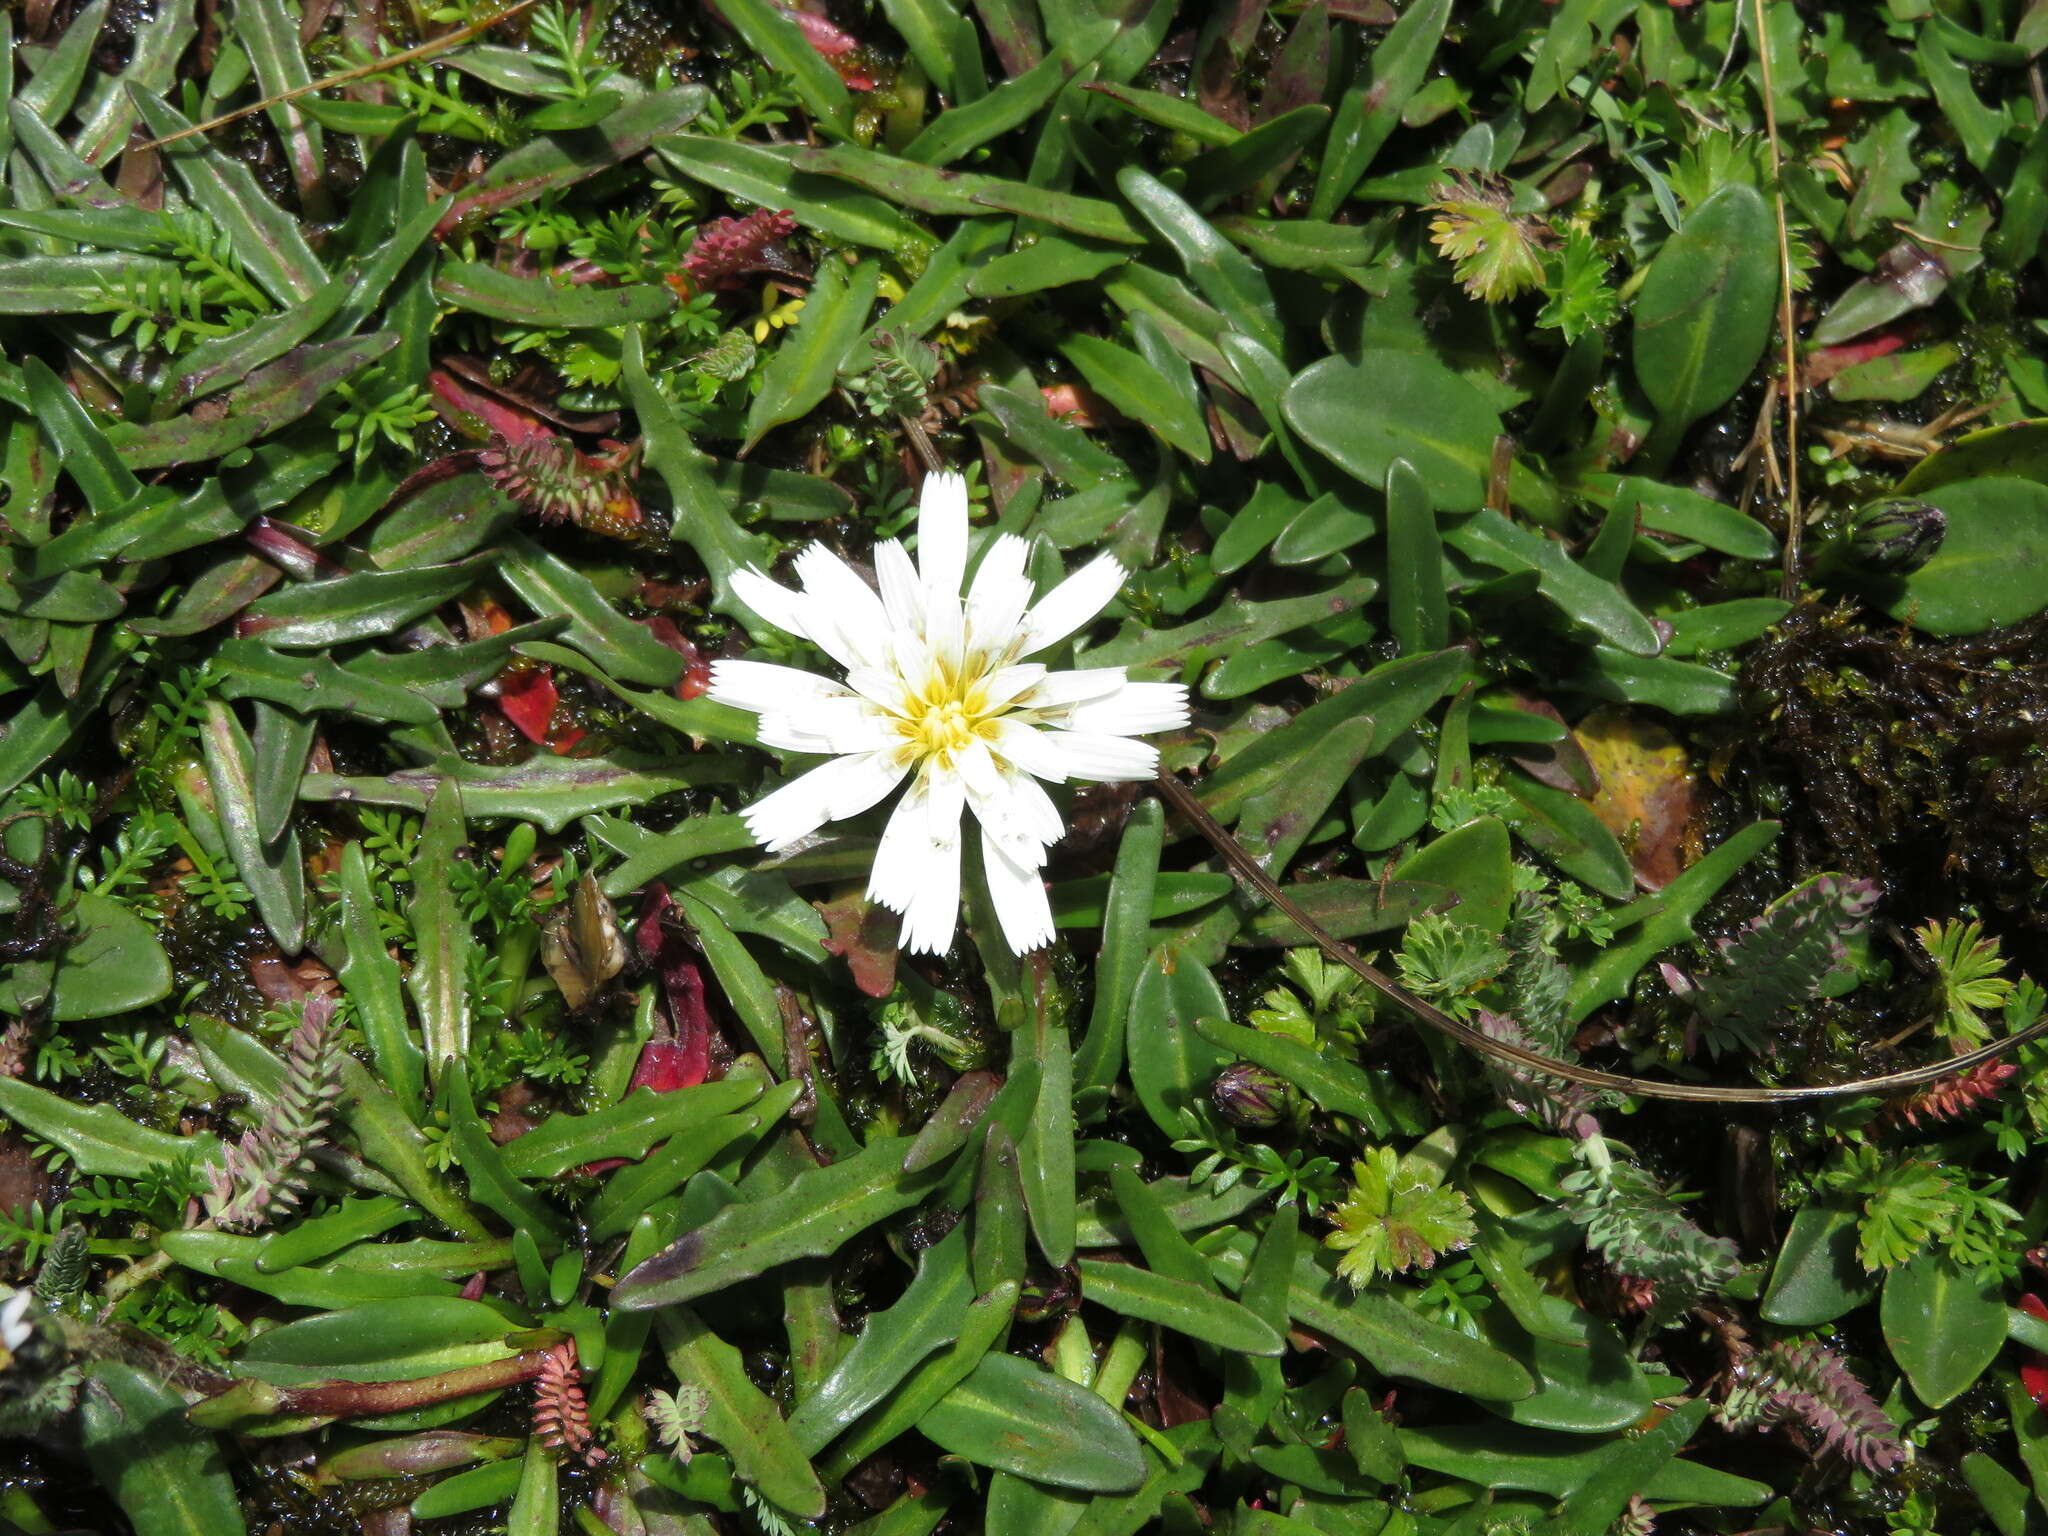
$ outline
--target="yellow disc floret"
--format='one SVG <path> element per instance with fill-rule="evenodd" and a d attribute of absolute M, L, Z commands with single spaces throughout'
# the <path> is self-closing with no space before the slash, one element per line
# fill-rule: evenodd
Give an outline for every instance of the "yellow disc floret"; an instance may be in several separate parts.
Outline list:
<path fill-rule="evenodd" d="M 896 727 L 919 758 L 935 758 L 944 767 L 952 767 L 954 754 L 963 751 L 977 739 L 992 740 L 999 711 L 990 711 L 982 676 L 975 672 L 957 678 L 939 670 L 920 693 L 913 693 Z"/>

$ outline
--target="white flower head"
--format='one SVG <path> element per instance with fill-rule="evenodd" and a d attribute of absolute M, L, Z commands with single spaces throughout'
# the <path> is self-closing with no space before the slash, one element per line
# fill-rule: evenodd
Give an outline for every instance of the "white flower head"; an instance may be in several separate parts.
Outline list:
<path fill-rule="evenodd" d="M 1157 773 L 1157 748 L 1131 738 L 1188 724 L 1187 694 L 1182 684 L 1128 681 L 1122 667 L 1053 672 L 1028 658 L 1060 642 L 1096 616 L 1120 590 L 1125 571 L 1112 557 L 1100 555 L 1036 600 L 1025 570 L 1030 545 L 1012 534 L 996 537 L 962 598 L 968 539 L 967 488 L 958 473 L 928 476 L 920 501 L 916 564 L 898 540 L 884 541 L 874 551 L 879 594 L 830 550 L 813 543 L 794 562 L 804 590 L 792 593 L 751 568 L 734 573 L 734 592 L 762 618 L 818 646 L 846 670 L 843 684 L 789 667 L 750 661 L 714 662 L 710 697 L 757 714 L 761 742 L 777 749 L 834 756 L 746 809 L 747 829 L 770 851 L 784 850 L 827 823 L 864 813 L 909 780 L 881 839 L 866 894 L 903 917 L 901 944 L 911 952 L 944 953 L 957 924 L 963 810 L 979 822 L 986 877 L 1005 939 L 1019 955 L 1050 942 L 1054 926 L 1040 871 L 1064 824 L 1039 781 L 1142 781 Z"/>

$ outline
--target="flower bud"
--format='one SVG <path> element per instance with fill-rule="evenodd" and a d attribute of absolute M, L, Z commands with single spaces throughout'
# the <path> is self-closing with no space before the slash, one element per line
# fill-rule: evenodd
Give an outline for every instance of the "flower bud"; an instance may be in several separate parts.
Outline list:
<path fill-rule="evenodd" d="M 1248 1062 L 1238 1062 L 1221 1072 L 1213 1081 L 1211 1091 L 1213 1101 L 1225 1122 L 1243 1128 L 1265 1128 L 1278 1125 L 1294 1111 L 1295 1095 L 1291 1084 L 1277 1073 Z"/>
<path fill-rule="evenodd" d="M 1904 576 L 1925 566 L 1938 551 L 1946 532 L 1946 518 L 1941 509 L 1928 503 L 1909 499 L 1888 499 L 1871 503 L 1853 514 L 1836 550 L 1843 567 L 1868 575 Z"/>

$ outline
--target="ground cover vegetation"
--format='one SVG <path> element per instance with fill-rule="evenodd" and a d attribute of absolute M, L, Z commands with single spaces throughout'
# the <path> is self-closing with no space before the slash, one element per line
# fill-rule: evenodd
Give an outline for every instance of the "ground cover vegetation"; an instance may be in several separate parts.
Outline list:
<path fill-rule="evenodd" d="M 973 0 L 847 4 L 24 0 L 0 29 L 0 1280 L 0 1531 L 437 1533 L 1455 1533 L 1811 1530 L 2028 1536 L 2047 1523 L 2048 993 L 2048 391 L 2040 246 L 2048 215 L 2048 7 L 2035 0 Z M 1036 660 L 1110 688 L 1157 749 L 1104 747 L 1048 791 L 961 775 L 987 837 L 917 867 L 962 891 L 904 887 L 892 800 L 835 793 L 804 828 L 748 808 L 838 751 L 845 662 L 942 654 L 932 578 L 966 569 L 971 633 L 999 603 Z M 938 755 L 1011 740 L 955 698 L 903 737 Z M 1064 629 L 1025 601 L 1122 567 Z M 971 510 L 965 547 L 930 510 L 945 486 Z"/>

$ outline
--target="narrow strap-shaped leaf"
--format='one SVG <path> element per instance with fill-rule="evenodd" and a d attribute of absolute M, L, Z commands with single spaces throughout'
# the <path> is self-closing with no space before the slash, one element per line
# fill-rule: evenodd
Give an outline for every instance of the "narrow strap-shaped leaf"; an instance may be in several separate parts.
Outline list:
<path fill-rule="evenodd" d="M 329 276 L 306 240 L 298 220 L 273 204 L 259 189 L 250 168 L 221 154 L 203 136 L 188 136 L 162 150 L 187 193 L 232 241 L 236 255 L 252 276 L 279 304 L 287 306 L 313 297 Z M 187 119 L 153 93 L 130 85 L 131 99 L 152 133 L 161 138 L 180 133 L 192 127 Z"/>
<path fill-rule="evenodd" d="M 736 1473 L 776 1506 L 802 1518 L 815 1518 L 825 1510 L 825 1490 L 774 1404 L 749 1379 L 739 1351 L 712 1332 L 691 1308 L 673 1306 L 658 1313 L 657 1323 L 666 1360 L 678 1380 L 700 1386 L 708 1396 L 706 1431 L 732 1457 Z"/>
<path fill-rule="evenodd" d="M 793 1259 L 829 1255 L 871 1225 L 917 1203 L 938 1179 L 938 1169 L 911 1176 L 902 1171 L 909 1140 L 884 1137 L 837 1164 L 798 1174 L 776 1195 L 731 1206 L 619 1280 L 612 1293 L 613 1305 L 633 1308 L 666 1307 L 726 1288 Z"/>
<path fill-rule="evenodd" d="M 1075 1243 L 1074 1109 L 1072 1057 L 1063 1003 L 1045 965 L 1031 962 L 1026 980 L 1030 1021 L 1016 1037 L 1039 1064 L 1040 1086 L 1024 1134 L 1019 1143 L 1019 1168 L 1033 1233 L 1042 1255 L 1057 1269 L 1071 1258 Z"/>
<path fill-rule="evenodd" d="M 1276 1357 L 1284 1350 L 1282 1334 L 1236 1303 L 1225 1299 L 1209 1287 L 1196 1285 L 1135 1266 L 1086 1257 L 1076 1260 L 1083 1283 L 1085 1297 L 1115 1312 L 1169 1328 L 1195 1340 L 1210 1343 L 1228 1351 Z"/>
<path fill-rule="evenodd" d="M 821 268 L 793 334 L 774 353 L 762 375 L 761 387 L 748 411 L 742 454 L 752 449 L 771 428 L 804 415 L 828 395 L 839 370 L 866 327 L 868 311 L 874 299 L 880 275 L 880 265 L 870 260 L 849 272 L 842 262 L 829 262 Z"/>
<path fill-rule="evenodd" d="M 458 1058 L 451 1063 L 442 1081 L 449 1115 L 449 1135 L 470 1185 L 472 1196 L 511 1225 L 516 1232 L 528 1232 L 547 1254 L 559 1251 L 567 1238 L 567 1226 L 560 1214 L 526 1187 L 507 1167 L 501 1150 L 496 1146 L 476 1109 L 469 1086 L 466 1064 Z"/>
<path fill-rule="evenodd" d="M 858 1338 L 839 1364 L 793 1412 L 788 1425 L 805 1452 L 815 1454 L 862 1414 L 886 1397 L 927 1355 L 955 1341 L 976 1293 L 969 1269 L 966 1225 L 957 1225 L 947 1237 L 921 1254 L 916 1276 L 897 1301 L 868 1318 Z"/>
<path fill-rule="evenodd" d="M 831 136 L 846 142 L 854 137 L 853 106 L 845 83 L 824 55 L 809 42 L 799 24 L 766 0 L 735 0 L 720 7 L 721 13 L 778 75 L 787 81 L 817 123 Z"/>
<path fill-rule="evenodd" d="M 1163 810 L 1154 799 L 1136 805 L 1121 835 L 1102 926 L 1103 936 L 1095 967 L 1095 991 L 1088 1027 L 1074 1061 L 1074 1085 L 1077 1098 L 1091 1090 L 1108 1090 L 1122 1070 L 1126 1019 L 1132 994 L 1144 963 L 1163 836 Z"/>
<path fill-rule="evenodd" d="M 200 735 L 215 808 L 229 852 L 265 924 L 285 955 L 294 955 L 302 948 L 306 916 L 306 892 L 304 863 L 297 834 L 289 831 L 281 838 L 266 843 L 259 833 L 255 785 L 255 751 L 248 737 L 228 706 L 215 699 L 207 702 Z"/>
<path fill-rule="evenodd" d="M 136 1366 L 111 1360 L 91 1362 L 80 1397 L 80 1445 L 99 1483 L 128 1518 L 138 1536 L 238 1536 L 247 1529 L 218 1439 L 187 1422 L 185 1398 L 154 1375 Z"/>
<path fill-rule="evenodd" d="M 466 837 L 461 789 L 452 778 L 442 778 L 429 800 L 415 858 L 413 898 L 409 910 L 415 937 L 415 962 L 408 985 L 420 1018 L 429 1077 L 438 1084 L 450 1063 L 460 1063 L 467 1055 L 470 1030 L 468 975 L 471 930 L 454 887 L 455 862 Z"/>
<path fill-rule="evenodd" d="M 1444 582 L 1441 541 L 1426 489 L 1406 460 L 1396 459 L 1389 467 L 1386 479 L 1387 594 L 1391 629 L 1404 654 L 1442 650 L 1449 640 L 1448 597 Z"/>

